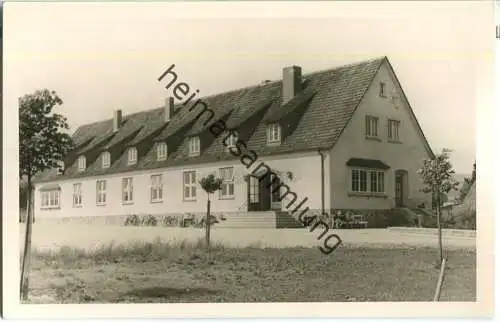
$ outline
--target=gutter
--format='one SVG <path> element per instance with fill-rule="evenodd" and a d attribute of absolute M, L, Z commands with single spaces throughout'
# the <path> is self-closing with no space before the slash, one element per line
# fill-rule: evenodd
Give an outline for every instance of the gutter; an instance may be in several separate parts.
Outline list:
<path fill-rule="evenodd" d="M 321 170 L 321 214 L 322 216 L 325 212 L 325 181 L 324 177 L 325 173 L 324 168 L 324 162 L 325 156 L 319 148 L 317 151 L 320 156 Z"/>

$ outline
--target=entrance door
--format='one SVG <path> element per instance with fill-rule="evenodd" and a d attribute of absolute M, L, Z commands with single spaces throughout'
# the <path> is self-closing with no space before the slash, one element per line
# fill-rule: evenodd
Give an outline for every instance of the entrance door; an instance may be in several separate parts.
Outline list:
<path fill-rule="evenodd" d="M 274 175 L 275 174 L 271 174 L 270 188 L 271 208 L 273 210 L 281 211 L 281 205 L 282 205 L 281 201 L 281 197 L 280 188 L 281 182 L 279 177 Z"/>
<path fill-rule="evenodd" d="M 269 186 L 269 176 L 266 175 L 262 180 L 254 176 L 249 176 L 248 179 L 247 192 L 248 190 L 248 211 L 265 211 L 270 210 L 271 206 L 271 199 Z"/>
<path fill-rule="evenodd" d="M 401 173 L 396 173 L 395 176 L 395 195 L 396 207 L 402 207 L 403 205 L 403 193 L 404 195 L 403 187 L 403 183 L 404 175 Z"/>

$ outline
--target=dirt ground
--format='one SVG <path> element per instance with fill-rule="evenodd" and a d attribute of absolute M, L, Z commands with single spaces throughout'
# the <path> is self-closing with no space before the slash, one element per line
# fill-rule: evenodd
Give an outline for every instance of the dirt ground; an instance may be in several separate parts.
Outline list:
<path fill-rule="evenodd" d="M 326 256 L 314 248 L 227 248 L 219 245 L 207 253 L 205 248 L 184 246 L 166 247 L 157 241 L 129 248 L 119 246 L 103 247 L 92 253 L 65 247 L 58 251 L 35 253 L 31 278 L 30 303 L 106 303 L 129 302 L 137 303 L 222 302 L 257 302 L 378 301 L 432 301 L 439 272 L 436 262 L 437 256 L 435 249 L 418 247 L 370 248 L 345 246 Z M 446 251 L 448 261 L 441 301 L 475 301 L 476 286 L 475 252 L 467 250 Z"/>

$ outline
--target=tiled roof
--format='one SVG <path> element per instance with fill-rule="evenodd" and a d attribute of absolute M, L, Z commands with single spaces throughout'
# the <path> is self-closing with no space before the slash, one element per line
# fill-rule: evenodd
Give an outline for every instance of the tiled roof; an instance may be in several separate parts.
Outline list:
<path fill-rule="evenodd" d="M 303 75 L 304 88 L 303 92 L 286 104 L 282 104 L 281 91 L 282 81 L 275 81 L 201 98 L 215 114 L 212 123 L 223 117 L 227 119 L 226 124 L 229 129 L 244 126 L 251 120 L 255 123 L 246 144 L 248 149 L 252 149 L 259 155 L 279 154 L 302 151 L 332 148 L 367 90 L 385 57 L 336 68 Z M 164 108 L 158 108 L 126 116 L 125 122 L 119 131 L 111 138 L 106 147 L 116 144 L 135 131 L 140 131 L 127 145 L 138 144 L 156 131 L 160 131 L 153 141 L 165 140 L 188 126 L 185 136 L 196 135 L 212 135 L 208 132 L 202 132 L 211 124 L 205 124 L 209 113 L 205 113 L 197 120 L 201 105 L 189 112 L 190 105 L 175 104 L 176 112 L 167 124 L 164 123 Z M 235 158 L 224 152 L 220 137 L 211 141 L 210 146 L 202 147 L 202 154 L 195 158 L 187 156 L 187 140 L 184 139 L 175 153 L 170 154 L 165 162 L 153 162 L 154 151 L 150 151 L 143 155 L 134 169 L 162 167 L 168 166 L 209 162 Z M 82 151 L 88 151 L 102 142 L 104 137 L 112 135 L 112 119 L 81 126 L 72 137 L 77 145 L 90 140 L 90 144 L 83 146 Z M 267 120 L 282 120 L 293 123 L 293 131 L 283 139 L 279 146 L 267 146 L 266 139 Z M 55 177 L 55 172 L 50 171 L 37 177 L 39 181 L 68 178 L 67 174 Z M 118 169 L 112 165 L 112 172 L 128 171 L 128 168 Z M 79 176 L 97 175 L 88 171 L 83 174 L 73 174 Z M 255 121 L 254 117 L 263 113 L 263 117 Z"/>

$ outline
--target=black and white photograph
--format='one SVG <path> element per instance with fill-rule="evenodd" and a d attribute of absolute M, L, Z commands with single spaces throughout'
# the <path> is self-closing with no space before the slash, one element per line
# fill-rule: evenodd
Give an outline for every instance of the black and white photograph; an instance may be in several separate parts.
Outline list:
<path fill-rule="evenodd" d="M 493 122 L 493 74 L 497 3 L 488 1 L 354 2 L 93 2 L 3 2 L 4 248 L 4 287 L 9 289 L 4 308 L 13 317 L 190 317 L 485 317 L 493 315 L 493 187 L 487 186 L 492 177 L 494 134 L 483 134 Z"/>

